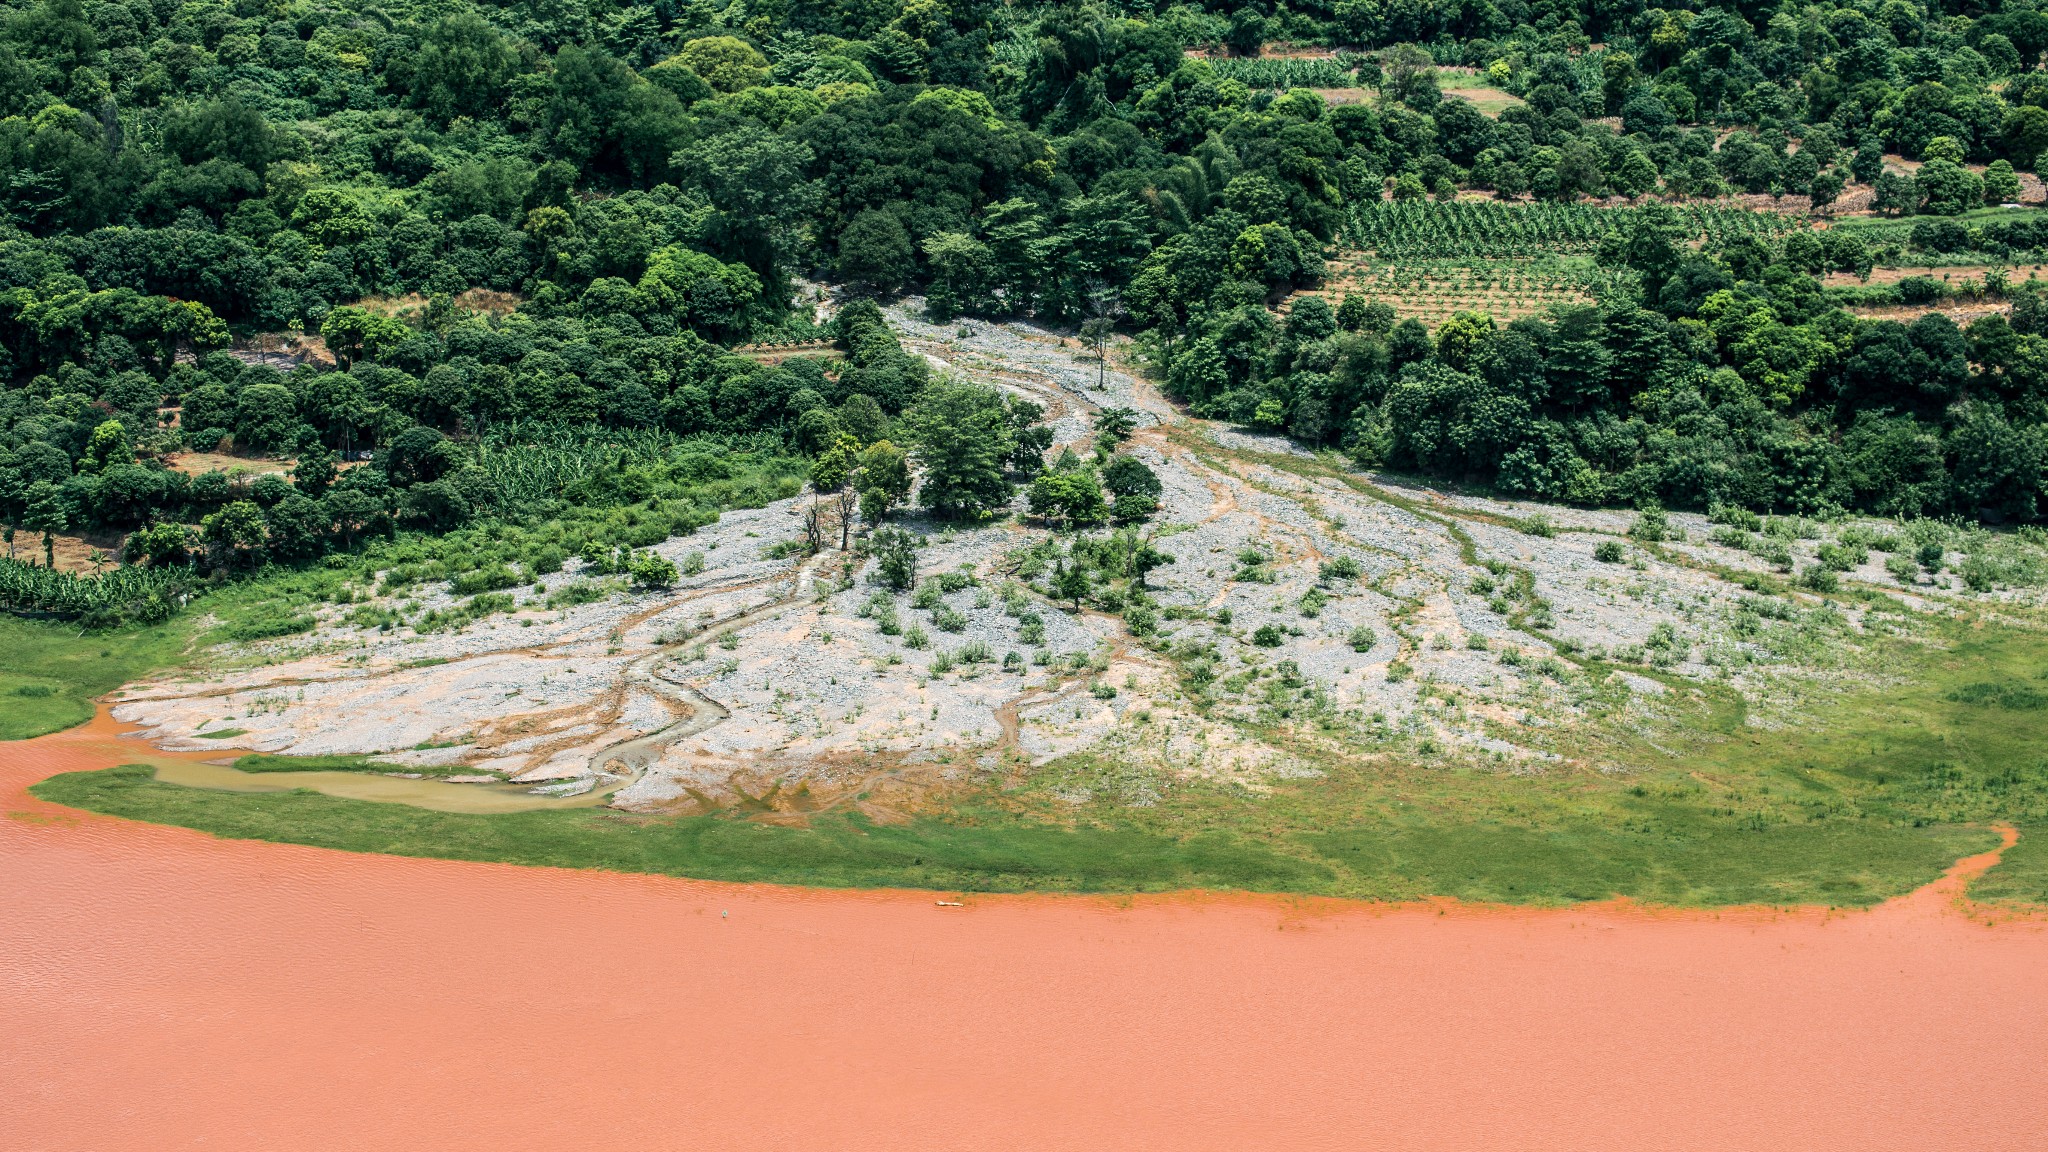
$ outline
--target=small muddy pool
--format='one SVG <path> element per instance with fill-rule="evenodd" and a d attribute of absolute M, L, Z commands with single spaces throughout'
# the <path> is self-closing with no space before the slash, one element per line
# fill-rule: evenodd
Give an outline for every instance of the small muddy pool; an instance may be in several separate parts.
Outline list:
<path fill-rule="evenodd" d="M 388 803 L 401 803 L 438 811 L 477 814 L 495 814 L 520 811 L 600 806 L 628 780 L 619 779 L 577 796 L 535 795 L 532 785 L 455 783 L 429 778 L 417 779 L 380 773 L 329 770 L 250 773 L 216 762 L 140 754 L 131 761 L 155 767 L 157 779 L 182 786 L 251 793 L 278 792 L 306 789 L 341 798 Z"/>

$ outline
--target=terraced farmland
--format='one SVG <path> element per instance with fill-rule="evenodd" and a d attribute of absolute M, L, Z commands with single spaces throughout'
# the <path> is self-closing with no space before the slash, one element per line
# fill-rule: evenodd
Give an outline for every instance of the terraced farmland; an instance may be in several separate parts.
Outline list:
<path fill-rule="evenodd" d="M 1599 268 L 1584 260 L 1381 261 L 1362 253 L 1351 253 L 1330 263 L 1330 275 L 1319 293 L 1335 306 L 1350 294 L 1372 302 L 1385 302 L 1403 319 L 1414 318 L 1432 327 L 1459 311 L 1476 311 L 1503 321 L 1541 313 L 1556 305 L 1593 302 L 1601 291 L 1626 273 Z"/>
<path fill-rule="evenodd" d="M 1408 200 L 1355 203 L 1340 234 L 1346 246 L 1371 252 L 1382 258 L 1434 260 L 1531 258 L 1549 255 L 1592 255 L 1607 237 L 1625 231 L 1644 208 L 1547 202 L 1515 204 L 1492 201 L 1451 201 Z M 1772 236 L 1799 226 L 1791 217 L 1716 204 L 1673 205 L 1688 240 L 1704 240 L 1713 247 L 1744 235 Z"/>

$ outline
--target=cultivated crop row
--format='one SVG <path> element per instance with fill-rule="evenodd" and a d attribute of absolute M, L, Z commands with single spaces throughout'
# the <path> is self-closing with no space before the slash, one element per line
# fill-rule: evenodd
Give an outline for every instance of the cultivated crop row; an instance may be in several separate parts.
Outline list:
<path fill-rule="evenodd" d="M 1254 89 L 1323 88 L 1344 88 L 1354 86 L 1354 76 L 1333 59 L 1275 58 L 1220 58 L 1207 61 L 1219 78 L 1236 80 Z"/>
<path fill-rule="evenodd" d="M 118 613 L 145 620 L 167 618 L 183 600 L 195 577 L 189 567 L 123 567 L 90 577 L 30 564 L 9 558 L 0 558 L 0 609 L 51 614 L 72 618 L 101 613 Z"/>
<path fill-rule="evenodd" d="M 1490 200 L 1441 202 L 1417 200 L 1354 203 L 1341 234 L 1345 245 L 1371 252 L 1384 259 L 1494 259 L 1593 254 L 1605 238 L 1626 231 L 1643 209 L 1549 202 L 1513 204 Z M 1767 236 L 1790 230 L 1795 223 L 1781 215 L 1713 204 L 1673 205 L 1688 240 L 1703 240 L 1714 248 L 1744 235 Z"/>

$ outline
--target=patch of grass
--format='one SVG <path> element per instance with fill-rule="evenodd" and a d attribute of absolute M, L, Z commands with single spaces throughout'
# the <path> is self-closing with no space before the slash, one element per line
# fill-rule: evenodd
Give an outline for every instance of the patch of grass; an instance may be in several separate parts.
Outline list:
<path fill-rule="evenodd" d="M 327 755 L 293 756 L 252 753 L 238 758 L 232 766 L 239 771 L 253 773 L 315 771 L 390 771 L 392 766 L 362 755 Z"/>
<path fill-rule="evenodd" d="M 1932 877 L 1957 858 L 1983 846 L 1985 834 L 1964 829 L 1901 829 L 1862 827 L 1750 827 L 1685 819 L 1640 829 L 1590 822 L 1541 827 L 1485 824 L 1357 829 L 1307 838 L 1316 851 L 1356 872 L 1402 878 L 1419 892 L 1487 902 L 1567 903 L 1625 895 L 1641 901 L 1680 906 L 1807 903 L 1858 905 L 1870 904 Z"/>
<path fill-rule="evenodd" d="M 2048 901 L 2048 820 L 2018 823 L 2020 841 L 2005 852 L 1997 866 L 1971 886 L 1969 896 L 1980 901 L 2038 905 Z"/>
<path fill-rule="evenodd" d="M 1980 681 L 1963 685 L 1946 694 L 1946 699 L 1972 705 L 1989 706 L 2010 710 L 2037 710 L 2048 706 L 2048 695 L 2022 684 L 1985 682 Z"/>
<path fill-rule="evenodd" d="M 68 728 L 92 718 L 93 700 L 124 683 L 177 662 L 183 655 L 192 630 L 189 621 L 178 620 L 162 625 L 100 633 L 85 633 L 75 624 L 36 621 L 0 614 L 0 650 L 7 654 L 0 662 L 0 740 L 22 739 Z"/>
<path fill-rule="evenodd" d="M 905 825 L 876 825 L 858 816 L 820 816 L 804 829 L 714 817 L 647 819 L 578 808 L 481 816 L 339 799 L 308 791 L 260 794 L 218 792 L 159 783 L 148 766 L 128 765 L 100 771 L 67 773 L 33 786 L 38 797 L 75 807 L 195 828 L 225 837 L 277 841 L 387 854 L 842 887 L 897 885 L 974 890 L 1154 891 L 1192 888 L 1312 891 L 1326 887 L 1331 876 L 1325 866 L 1217 831 L 1174 837 L 1123 829 L 1073 829 L 1000 821 L 922 819 Z"/>
<path fill-rule="evenodd" d="M 275 638 L 309 632 L 315 628 L 316 620 L 309 614 L 276 615 L 268 614 L 255 614 L 227 626 L 226 633 L 229 638 L 240 641 L 251 641 Z"/>
<path fill-rule="evenodd" d="M 248 734 L 246 729 L 228 728 L 209 732 L 195 733 L 195 738 L 213 740 L 226 739 Z"/>

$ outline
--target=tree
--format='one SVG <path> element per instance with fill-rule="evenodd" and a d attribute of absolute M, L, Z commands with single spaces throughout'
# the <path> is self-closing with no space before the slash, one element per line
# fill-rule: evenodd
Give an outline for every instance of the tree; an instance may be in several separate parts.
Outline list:
<path fill-rule="evenodd" d="M 1162 488 L 1161 482 L 1151 468 L 1133 456 L 1117 455 L 1102 470 L 1103 487 L 1114 496 L 1113 511 L 1116 519 L 1127 523 L 1147 518 L 1155 511 Z"/>
<path fill-rule="evenodd" d="M 1041 404 L 1006 395 L 1005 402 L 1015 444 L 1008 460 L 1009 466 L 1020 472 L 1034 474 L 1043 468 L 1043 455 L 1053 444 L 1054 434 L 1052 427 L 1041 423 L 1045 410 Z"/>
<path fill-rule="evenodd" d="M 243 388 L 237 398 L 233 432 L 237 448 L 242 451 L 273 452 L 283 449 L 295 440 L 302 425 L 298 417 L 297 400 L 290 390 L 279 384 L 261 383 Z"/>
<path fill-rule="evenodd" d="M 741 127 L 711 137 L 672 157 L 672 164 L 688 179 L 703 189 L 722 219 L 714 228 L 724 232 L 727 247 L 757 273 L 771 272 L 787 248 L 797 223 L 815 200 L 817 190 L 803 175 L 814 156 L 809 146 L 756 127 Z"/>
<path fill-rule="evenodd" d="M 895 591 L 909 590 L 916 582 L 915 550 L 919 541 L 914 535 L 899 528 L 885 527 L 874 532 L 868 539 L 877 561 L 875 581 Z"/>
<path fill-rule="evenodd" d="M 1876 175 L 1872 209 L 1892 215 L 1909 215 L 1918 210 L 1921 195 L 1913 177 L 1904 176 L 1887 169 Z"/>
<path fill-rule="evenodd" d="M 494 111 L 506 84 L 518 73 L 518 59 L 511 47 L 491 24 L 472 12 L 459 12 L 440 20 L 429 33 L 411 64 L 410 102 L 443 123 L 459 116 L 481 117 Z"/>
<path fill-rule="evenodd" d="M 102 422 L 95 427 L 84 453 L 77 464 L 80 473 L 99 473 L 114 465 L 132 463 L 134 459 L 123 424 L 117 421 L 110 420 Z"/>
<path fill-rule="evenodd" d="M 1954 215 L 1983 204 L 1984 198 L 1984 184 L 1980 178 L 1955 162 L 1944 158 L 1927 161 L 1916 174 L 1913 181 L 1924 199 L 1921 210 L 1933 215 Z"/>
<path fill-rule="evenodd" d="M 852 437 L 841 433 L 830 446 L 814 460 L 811 472 L 812 487 L 818 494 L 833 498 L 838 506 L 841 534 L 841 550 L 845 551 L 850 545 L 851 514 L 853 501 L 857 499 L 854 484 L 859 465 L 859 445 Z"/>
<path fill-rule="evenodd" d="M 799 416 L 794 429 L 794 439 L 799 450 L 816 456 L 826 451 L 842 433 L 839 418 L 828 408 L 821 406 L 803 411 Z"/>
<path fill-rule="evenodd" d="M 1634 198 L 1654 190 L 1658 180 L 1658 172 L 1654 162 L 1641 151 L 1631 150 L 1609 181 L 1616 192 Z"/>
<path fill-rule="evenodd" d="M 461 449 L 437 430 L 415 425 L 403 431 L 381 449 L 377 464 L 393 486 L 402 487 L 437 480 L 462 462 Z"/>
<path fill-rule="evenodd" d="M 912 485 L 907 454 L 888 440 L 879 440 L 862 450 L 859 460 L 859 494 L 862 517 L 872 525 L 877 525 L 898 505 L 908 498 Z"/>
<path fill-rule="evenodd" d="M 992 388 L 953 381 L 938 381 L 929 386 L 903 419 L 923 475 L 918 497 L 923 505 L 941 517 L 977 519 L 1010 501 L 1013 490 L 1002 466 L 1015 449 L 1014 433 L 1001 395 Z"/>
<path fill-rule="evenodd" d="M 391 317 L 369 312 L 354 306 L 343 306 L 330 311 L 321 326 L 321 336 L 341 369 L 345 370 L 359 359 L 374 358 L 385 348 L 409 338 L 413 333 L 405 324 Z"/>
<path fill-rule="evenodd" d="M 929 306 L 938 317 L 945 318 L 964 311 L 980 311 L 988 299 L 988 282 L 993 270 L 991 251 L 987 245 L 962 232 L 938 232 L 928 237 L 922 245 L 932 278 L 927 297 Z"/>
<path fill-rule="evenodd" d="M 1115 323 L 1105 317 L 1095 317 L 1084 321 L 1080 329 L 1080 340 L 1093 351 L 1098 361 L 1098 390 L 1106 386 L 1106 349 L 1114 335 Z"/>
<path fill-rule="evenodd" d="M 1028 494 L 1029 507 L 1033 513 L 1049 519 L 1057 519 L 1066 527 L 1096 523 L 1103 519 L 1107 510 L 1100 484 L 1092 473 L 1084 470 L 1071 471 L 1049 471 L 1042 473 L 1032 481 Z"/>
<path fill-rule="evenodd" d="M 1830 169 L 1817 175 L 1812 182 L 1809 189 L 1812 207 L 1817 211 L 1822 210 L 1834 203 L 1844 189 L 1845 183 L 1839 169 Z"/>
<path fill-rule="evenodd" d="M 737 37 L 721 35 L 694 39 L 686 43 L 678 54 L 681 62 L 718 92 L 729 93 L 764 83 L 767 77 L 767 60 L 751 45 Z"/>
<path fill-rule="evenodd" d="M 276 559 L 289 562 L 306 560 L 318 556 L 323 548 L 327 525 L 325 511 L 317 501 L 299 492 L 291 492 L 264 513 L 268 552 Z"/>
<path fill-rule="evenodd" d="M 163 522 L 144 526 L 129 536 L 124 546 L 125 559 L 130 563 L 141 563 L 158 567 L 186 563 L 189 559 L 189 553 L 194 543 L 191 530 L 186 526 L 172 522 Z"/>
<path fill-rule="evenodd" d="M 317 442 L 301 452 L 292 471 L 292 483 L 309 498 L 319 499 L 334 482 L 338 472 L 335 454 Z"/>
<path fill-rule="evenodd" d="M 1983 177 L 1984 188 L 1983 199 L 1986 204 L 2000 204 L 2018 201 L 2021 191 L 2020 184 L 2012 164 L 2003 158 L 1988 165 Z"/>
<path fill-rule="evenodd" d="M 1083 600 L 1090 594 L 1092 587 L 1091 571 L 1076 557 L 1071 563 L 1064 560 L 1056 560 L 1051 580 L 1053 593 L 1056 598 L 1072 601 L 1075 611 L 1079 612 Z"/>
<path fill-rule="evenodd" d="M 251 501 L 240 500 L 229 503 L 202 521 L 201 536 L 207 546 L 209 563 L 215 567 L 230 570 L 259 561 L 268 539 L 268 530 L 261 508 Z"/>
<path fill-rule="evenodd" d="M 1255 8 L 1250 6 L 1239 6 L 1232 11 L 1224 41 L 1235 56 L 1256 56 L 1260 52 L 1268 33 L 1267 19 Z"/>
<path fill-rule="evenodd" d="M 908 233 L 895 215 L 885 211 L 870 209 L 856 215 L 839 237 L 838 268 L 842 279 L 881 295 L 894 294 L 915 271 L 915 255 Z"/>
<path fill-rule="evenodd" d="M 1112 407 L 1099 410 L 1093 420 L 1098 450 L 1105 458 L 1134 434 L 1138 421 L 1138 413 L 1133 409 L 1121 407 Z"/>
<path fill-rule="evenodd" d="M 30 531 L 41 532 L 47 567 L 54 568 L 54 534 L 66 530 L 70 521 L 70 508 L 62 489 L 46 480 L 37 480 L 28 486 L 23 523 Z"/>
<path fill-rule="evenodd" d="M 863 393 L 856 393 L 847 397 L 840 406 L 837 416 L 838 426 L 862 444 L 872 444 L 886 438 L 889 428 L 889 419 L 875 398 Z"/>

